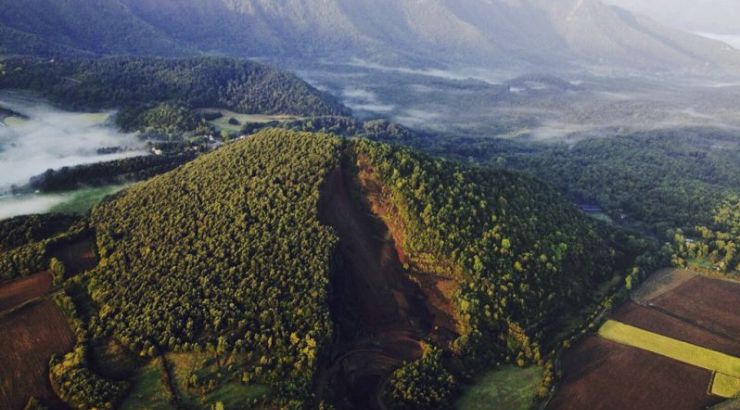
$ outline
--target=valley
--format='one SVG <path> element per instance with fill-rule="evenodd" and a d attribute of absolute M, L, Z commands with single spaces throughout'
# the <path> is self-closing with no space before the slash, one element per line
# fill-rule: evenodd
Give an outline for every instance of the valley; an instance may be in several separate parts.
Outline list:
<path fill-rule="evenodd" d="M 427 0 L 0 0 L 0 409 L 17 410 L 279 410 L 655 410 L 728 410 L 740 405 L 740 77 L 740 51 L 733 46 L 740 6 L 729 0 Z"/>

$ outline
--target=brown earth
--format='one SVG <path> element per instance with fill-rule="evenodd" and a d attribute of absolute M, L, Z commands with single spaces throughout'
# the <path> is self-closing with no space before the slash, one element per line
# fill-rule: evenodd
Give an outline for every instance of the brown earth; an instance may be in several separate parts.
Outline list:
<path fill-rule="evenodd" d="M 650 301 L 648 305 L 657 309 L 667 312 L 715 333 L 724 335 L 735 340 L 740 340 L 740 288 L 740 283 L 701 276 L 696 276 L 671 292 L 662 295 Z"/>
<path fill-rule="evenodd" d="M 564 377 L 554 398 L 548 405 L 548 409 L 587 410 L 651 410 L 655 409 L 688 410 L 698 410 L 722 401 L 707 394 L 707 390 L 711 377 L 711 372 L 645 351 L 606 340 L 597 336 L 592 336 L 585 339 L 566 354 L 563 360 Z"/>
<path fill-rule="evenodd" d="M 53 277 L 49 271 L 42 271 L 20 279 L 0 285 L 0 312 L 14 308 L 26 302 L 49 294 L 53 289 Z M 75 276 L 96 266 L 97 262 L 93 251 L 94 243 L 94 237 L 89 237 L 70 244 L 61 246 L 57 249 L 52 251 L 51 255 L 64 263 L 67 277 Z"/>
<path fill-rule="evenodd" d="M 433 329 L 429 337 L 437 346 L 447 347 L 459 336 L 461 320 L 457 311 L 452 302 L 453 297 L 458 288 L 458 282 L 448 277 L 433 273 L 427 272 L 425 268 L 441 270 L 450 276 L 454 276 L 454 269 L 453 264 L 447 261 L 441 261 L 429 254 L 423 256 L 428 259 L 433 259 L 436 266 L 423 266 L 415 263 L 403 249 L 406 229 L 397 209 L 389 201 L 390 194 L 377 178 L 374 169 L 366 158 L 358 158 L 357 165 L 357 181 L 360 186 L 366 206 L 374 216 L 382 221 L 394 245 L 400 263 L 407 268 L 407 274 L 418 286 L 424 297 L 426 306 L 431 312 Z"/>
<path fill-rule="evenodd" d="M 333 297 L 332 314 L 337 327 L 335 344 L 330 359 L 318 375 L 319 395 L 331 390 L 337 409 L 383 409 L 382 389 L 390 374 L 404 362 L 419 358 L 422 353 L 422 341 L 433 336 L 436 323 L 441 322 L 439 309 L 430 309 L 424 286 L 442 305 L 446 289 L 433 283 L 420 284 L 420 280 L 412 280 L 410 274 L 403 268 L 396 244 L 383 220 L 374 214 L 367 198 L 375 192 L 366 184 L 362 184 L 346 164 L 331 173 L 327 180 L 319 216 L 325 224 L 333 227 L 340 240 L 335 271 L 332 280 Z"/>
<path fill-rule="evenodd" d="M 690 322 L 655 309 L 629 302 L 617 310 L 611 319 L 668 337 L 735 356 L 740 356 L 740 339 L 728 337 L 720 333 L 714 333 L 707 329 L 695 325 Z"/>
<path fill-rule="evenodd" d="M 66 276 L 69 277 L 77 275 L 93 268 L 98 264 L 93 250 L 95 246 L 94 235 L 72 243 L 64 245 L 55 250 L 51 250 L 51 255 L 55 257 L 63 262 L 66 270 Z"/>
<path fill-rule="evenodd" d="M 701 409 L 722 401 L 706 392 L 712 376 L 710 371 L 682 363 L 656 354 L 603 339 L 596 335 L 592 335 L 564 354 L 562 361 L 563 378 L 548 409 Z M 737 308 L 740 304 L 740 284 L 685 273 L 675 274 L 660 272 L 657 279 L 647 280 L 648 290 L 638 289 L 636 297 L 619 308 L 611 317 L 615 320 L 669 337 L 740 357 L 740 318 L 737 314 Z"/>
<path fill-rule="evenodd" d="M 53 391 L 48 379 L 48 363 L 52 354 L 63 354 L 71 351 L 75 343 L 75 338 L 64 315 L 53 301 L 46 299 L 31 302 L 17 309 L 0 315 L 0 374 L 0 409 L 14 410 L 23 408 L 30 396 L 34 396 L 52 409 L 66 409 L 64 403 L 60 401 Z"/>
<path fill-rule="evenodd" d="M 644 304 L 653 299 L 663 294 L 670 292 L 698 275 L 697 273 L 692 271 L 683 269 L 666 268 L 658 271 L 649 276 L 631 295 L 631 299 L 635 300 L 637 303 Z"/>
<path fill-rule="evenodd" d="M 43 271 L 24 278 L 13 281 L 0 286 L 0 312 L 14 308 L 28 301 L 48 294 L 52 289 L 52 277 L 49 271 Z"/>
<path fill-rule="evenodd" d="M 75 342 L 74 336 L 64 315 L 54 302 L 48 299 L 39 299 L 49 294 L 53 289 L 53 279 L 50 272 L 44 271 L 0 286 L 0 349 L 0 409 L 21 409 L 32 395 L 51 408 L 66 409 L 67 407 L 55 394 L 48 380 L 48 362 L 52 354 L 63 354 L 71 351 Z M 65 264 L 67 277 L 73 276 L 95 267 L 97 262 L 93 252 L 94 240 L 90 237 L 52 250 L 51 255 L 59 259 Z"/>

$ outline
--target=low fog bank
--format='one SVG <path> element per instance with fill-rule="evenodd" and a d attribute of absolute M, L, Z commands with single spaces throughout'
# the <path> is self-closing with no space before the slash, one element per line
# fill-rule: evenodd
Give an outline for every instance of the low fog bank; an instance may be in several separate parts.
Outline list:
<path fill-rule="evenodd" d="M 82 213 L 86 212 L 106 196 L 126 188 L 130 184 L 115 184 L 105 186 L 81 188 L 73 191 L 58 193 L 37 193 L 0 196 L 0 220 L 22 215 L 54 212 L 63 213 Z"/>
<path fill-rule="evenodd" d="M 55 207 L 57 207 L 73 199 L 74 194 L 70 193 L 62 194 L 40 194 L 18 195 L 10 195 L 0 196 L 0 220 L 17 216 L 44 213 L 48 212 Z"/>
<path fill-rule="evenodd" d="M 2 92 L 0 96 L 0 106 L 24 115 L 28 119 L 21 119 L 16 117 L 4 118 L 0 124 L 0 194 L 7 193 L 13 185 L 21 185 L 27 183 L 31 177 L 47 170 L 70 166 L 100 162 L 146 154 L 144 142 L 132 134 L 121 134 L 108 122 L 112 113 L 93 114 L 62 111 L 36 99 L 14 93 Z"/>
<path fill-rule="evenodd" d="M 425 70 L 383 66 L 353 60 L 343 65 L 304 67 L 298 74 L 308 81 L 336 95 L 362 118 L 384 118 L 415 129 L 466 137 L 494 137 L 515 138 L 534 141 L 575 141 L 586 138 L 601 137 L 647 131 L 686 128 L 711 128 L 740 133 L 740 83 L 738 79 L 672 76 L 664 74 L 649 76 L 584 71 L 554 74 L 518 74 L 507 71 L 472 69 Z"/>

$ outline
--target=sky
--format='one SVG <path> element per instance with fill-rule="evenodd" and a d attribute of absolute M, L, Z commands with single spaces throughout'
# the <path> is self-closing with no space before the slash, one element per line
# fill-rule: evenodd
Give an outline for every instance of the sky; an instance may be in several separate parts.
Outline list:
<path fill-rule="evenodd" d="M 648 16 L 666 25 L 693 32 L 740 36 L 740 0 L 601 0 L 605 3 L 616 5 Z"/>

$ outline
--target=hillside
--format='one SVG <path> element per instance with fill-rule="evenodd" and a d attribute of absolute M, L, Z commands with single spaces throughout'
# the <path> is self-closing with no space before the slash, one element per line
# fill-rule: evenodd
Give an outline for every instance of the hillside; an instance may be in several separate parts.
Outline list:
<path fill-rule="evenodd" d="M 345 114 L 349 112 L 331 97 L 317 90 L 295 76 L 264 64 L 224 58 L 199 58 L 177 59 L 117 57 L 100 59 L 68 59 L 46 60 L 30 58 L 16 58 L 3 61 L 4 71 L 0 73 L 0 89 L 18 89 L 32 91 L 68 108 L 93 110 L 130 108 L 138 112 L 162 103 L 184 105 L 191 108 L 220 107 L 244 113 L 314 115 Z"/>
<path fill-rule="evenodd" d="M 243 57 L 332 58 L 346 60 L 354 57 L 393 64 L 401 62 L 450 63 L 457 65 L 489 65 L 526 66 L 546 64 L 567 67 L 576 62 L 649 70 L 675 68 L 704 71 L 713 68 L 740 67 L 740 53 L 718 42 L 664 27 L 653 21 L 597 0 L 493 0 L 372 1 L 368 0 L 332 1 L 206 0 L 171 1 L 113 0 L 70 2 L 34 0 L 22 4 L 4 0 L 0 2 L 0 28 L 10 35 L 0 43 L 4 54 L 34 54 L 50 56 L 66 53 L 161 55 L 182 55 L 198 53 L 214 53 Z M 93 22 L 81 29 L 81 21 Z"/>
<path fill-rule="evenodd" d="M 607 293 L 594 294 L 593 289 L 611 282 L 608 292 L 619 290 L 641 247 L 583 216 L 546 185 L 516 174 L 468 167 L 365 140 L 350 141 L 327 135 L 268 129 L 245 140 L 232 143 L 168 173 L 133 186 L 94 208 L 87 224 L 96 236 L 97 267 L 79 277 L 69 270 L 65 289 L 72 299 L 60 305 L 77 321 L 79 353 L 54 363 L 53 383 L 64 383 L 62 398 L 89 403 L 117 403 L 125 397 L 125 387 L 140 383 L 126 375 L 129 384 L 109 381 L 98 369 L 95 346 L 113 341 L 147 359 L 160 358 L 174 367 L 175 382 L 187 385 L 185 390 L 174 389 L 174 400 L 210 400 L 208 394 L 222 389 L 263 390 L 254 403 L 289 406 L 326 400 L 340 407 L 373 407 L 382 396 L 406 406 L 419 398 L 416 392 L 406 399 L 382 390 L 383 382 L 404 362 L 418 363 L 422 377 L 430 371 L 450 374 L 449 382 L 500 361 L 538 363 L 573 329 L 567 319 L 582 323 L 581 308 L 596 308 Z M 456 389 L 455 384 L 427 387 L 444 389 L 446 401 Z M 98 393 L 80 393 L 97 382 Z M 416 384 L 414 373 L 404 373 Z"/>

